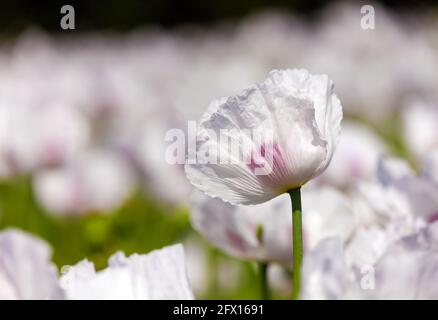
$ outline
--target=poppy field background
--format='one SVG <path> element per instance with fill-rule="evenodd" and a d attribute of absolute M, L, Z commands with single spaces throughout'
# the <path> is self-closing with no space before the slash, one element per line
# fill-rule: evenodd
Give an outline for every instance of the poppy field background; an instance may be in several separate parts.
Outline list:
<path fill-rule="evenodd" d="M 160 166 L 160 158 L 164 163 L 165 131 L 175 127 L 184 129 L 188 120 L 197 120 L 212 99 L 237 93 L 243 88 L 263 79 L 272 68 L 307 68 L 317 73 L 326 73 L 334 80 L 336 92 L 344 107 L 344 120 L 364 127 L 382 140 L 389 155 L 404 158 L 415 170 L 420 171 L 425 148 L 438 148 L 438 138 L 433 139 L 438 130 L 418 137 L 422 141 L 432 141 L 426 147 L 413 145 L 406 125 L 404 109 L 418 102 L 433 106 L 434 114 L 438 112 L 438 10 L 436 5 L 421 2 L 414 10 L 408 1 L 395 5 L 391 2 L 373 3 L 376 11 L 376 30 L 360 30 L 360 4 L 295 1 L 276 1 L 268 6 L 259 1 L 246 1 L 229 6 L 223 0 L 201 5 L 197 0 L 177 5 L 152 1 L 111 1 L 102 9 L 86 2 L 75 5 L 77 30 L 64 31 L 59 28 L 59 5 L 50 4 L 43 12 L 26 1 L 5 5 L 8 10 L 0 10 L 0 107 L 5 111 L 0 134 L 0 230 L 15 227 L 32 233 L 48 241 L 53 249 L 53 259 L 60 271 L 86 257 L 100 269 L 105 267 L 110 256 L 120 249 L 127 254 L 142 253 L 180 242 L 185 246 L 190 281 L 196 297 L 202 299 L 259 299 L 258 264 L 228 256 L 202 238 L 191 226 L 190 213 L 191 188 L 181 167 Z M 66 194 L 57 192 L 65 186 L 68 194 L 71 181 L 52 186 L 42 176 L 65 166 L 71 161 L 96 150 L 115 154 L 129 169 L 129 190 L 118 191 L 117 185 L 119 177 L 110 175 L 116 167 L 109 167 L 109 176 L 97 177 L 96 186 L 109 186 L 108 197 L 121 196 L 116 202 L 88 199 L 105 192 L 96 189 L 84 199 L 85 206 L 76 208 L 67 193 L 66 202 L 50 202 L 50 197 L 61 199 Z M 39 145 L 36 152 L 22 151 L 21 139 L 14 139 L 25 130 L 8 122 L 18 116 L 7 108 L 23 108 L 24 113 L 47 102 L 64 104 L 85 119 L 88 136 L 76 146 L 76 133 L 62 138 L 59 143 L 72 143 L 72 156 L 65 150 L 52 149 L 52 141 L 43 134 L 40 142 L 33 134 L 43 128 L 31 129 L 24 137 L 24 149 Z M 287 271 L 281 270 L 275 276 L 274 298 L 287 299 L 289 286 L 283 287 L 277 278 L 288 277 Z M 52 130 L 51 135 L 63 135 L 61 128 Z M 350 187 L 342 184 L 334 186 L 343 192 Z M 37 121 L 35 117 L 23 124 L 23 128 Z M 72 186 L 81 189 L 83 185 L 72 182 Z M 56 125 L 56 118 L 46 120 Z"/>

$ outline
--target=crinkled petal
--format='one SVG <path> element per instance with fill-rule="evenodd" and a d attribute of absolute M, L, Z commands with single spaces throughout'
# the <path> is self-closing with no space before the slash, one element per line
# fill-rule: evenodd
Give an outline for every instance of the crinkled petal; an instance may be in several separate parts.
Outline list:
<path fill-rule="evenodd" d="M 267 80 L 244 91 L 241 95 L 233 96 L 213 102 L 201 119 L 198 129 L 196 145 L 196 163 L 188 162 L 185 167 L 187 176 L 193 185 L 212 197 L 218 197 L 233 204 L 257 204 L 267 201 L 288 190 L 302 185 L 325 169 L 332 156 L 334 146 L 338 138 L 342 113 L 340 103 L 332 92 L 332 85 L 326 76 L 313 76 L 304 70 L 292 70 L 276 71 L 271 72 Z M 234 146 L 230 141 L 237 142 L 238 150 Z"/>
<path fill-rule="evenodd" d="M 328 187 L 315 188 L 317 189 L 309 188 L 311 189 L 303 188 L 302 192 L 303 220 L 304 238 L 304 245 L 307 250 L 311 250 L 321 241 L 327 238 L 334 237 L 339 237 L 343 242 L 348 240 L 356 227 L 356 223 L 352 205 L 350 199 L 335 189 Z"/>
<path fill-rule="evenodd" d="M 87 261 L 83 261 L 75 266 L 71 267 L 60 281 L 69 299 L 136 299 L 147 300 L 170 299 L 193 299 L 193 295 L 188 282 L 185 265 L 184 253 L 182 245 L 173 245 L 144 255 L 134 254 L 126 258 L 123 253 L 117 253 L 111 257 L 109 267 L 99 272 L 94 272 L 94 266 Z"/>
<path fill-rule="evenodd" d="M 56 268 L 50 261 L 51 255 L 51 248 L 44 241 L 18 230 L 10 229 L 0 233 L 0 300 L 7 299 L 39 299 L 62 299 L 63 295 L 57 279 Z"/>
<path fill-rule="evenodd" d="M 206 196 L 196 191 L 192 198 L 192 223 L 195 229 L 216 246 L 233 256 L 240 258 L 280 263 L 286 266 L 290 266 L 292 259 L 291 212 L 290 200 L 286 194 L 265 203 L 253 206 L 234 206 L 220 200 Z"/>
<path fill-rule="evenodd" d="M 359 297 L 358 287 L 354 281 L 354 276 L 345 263 L 344 258 L 342 245 L 340 240 L 336 238 L 330 238 L 322 242 L 312 251 L 305 256 L 303 264 L 302 279 L 302 299 L 351 299 Z"/>

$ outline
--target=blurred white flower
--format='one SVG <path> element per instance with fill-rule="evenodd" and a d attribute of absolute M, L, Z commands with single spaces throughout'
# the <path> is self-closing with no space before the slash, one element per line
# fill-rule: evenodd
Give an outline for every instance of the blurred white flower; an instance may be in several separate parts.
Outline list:
<path fill-rule="evenodd" d="M 193 291 L 196 296 L 206 293 L 206 291 L 208 288 L 208 255 L 205 249 L 200 242 L 192 237 L 191 236 L 183 242 L 187 267 L 188 278 L 190 279 L 190 284 Z"/>
<path fill-rule="evenodd" d="M 287 65 L 293 65 L 302 60 L 306 54 L 301 48 L 308 46 L 308 40 L 307 25 L 297 17 L 280 11 L 275 11 L 261 12 L 249 17 L 241 23 L 237 31 L 234 40 L 235 51 L 246 53 L 246 56 L 255 57 L 260 65 L 264 66 L 265 72 L 275 68 L 281 68 Z M 264 44 L 262 49 L 260 43 Z"/>
<path fill-rule="evenodd" d="M 367 298 L 378 299 L 438 299 L 438 292 L 436 288 L 433 284 L 438 280 L 438 253 L 437 249 L 438 231 L 438 223 L 433 223 L 413 234 L 402 238 L 389 247 L 381 258 L 375 265 L 375 290 L 365 292 Z"/>
<path fill-rule="evenodd" d="M 214 38 L 208 43 L 196 48 L 196 65 L 183 77 L 184 86 L 177 85 L 173 93 L 174 97 L 173 104 L 178 111 L 187 119 L 198 119 L 202 114 L 206 105 L 218 96 L 228 96 L 244 89 L 256 79 L 262 79 L 268 70 L 265 70 L 264 65 L 259 61 L 249 58 L 250 54 L 245 54 L 241 51 L 224 54 L 223 51 L 231 51 L 230 45 L 226 43 L 222 46 L 222 40 Z M 204 90 L 198 90 L 201 85 Z"/>
<path fill-rule="evenodd" d="M 43 167 L 62 164 L 77 155 L 84 150 L 89 141 L 89 136 L 90 130 L 88 122 L 76 109 L 66 106 L 61 102 L 41 107 L 33 106 L 33 108 L 20 106 L 6 106 L 0 107 L 0 117 L 2 122 L 0 133 L 0 152 L 1 160 L 8 168 L 9 174 L 26 173 Z"/>
<path fill-rule="evenodd" d="M 212 290 L 230 291 L 237 290 L 240 284 L 239 280 L 242 273 L 241 264 L 238 262 L 222 256 L 215 252 L 213 248 L 209 248 L 202 242 L 200 242 L 198 237 L 190 237 L 183 242 L 186 260 L 188 276 L 192 290 L 196 297 L 203 296 L 207 294 L 211 294 Z"/>
<path fill-rule="evenodd" d="M 438 122 L 438 106 L 424 103 L 419 101 L 416 101 L 411 103 L 405 108 L 402 111 L 403 137 L 406 146 L 412 155 L 419 161 L 423 161 L 428 154 L 434 149 L 438 149 L 438 126 L 436 125 Z"/>
<path fill-rule="evenodd" d="M 356 187 L 354 191 L 350 196 L 353 203 L 355 215 L 359 225 L 365 226 L 376 225 L 383 225 L 392 220 L 405 219 L 409 219 L 416 216 L 410 205 L 409 200 L 402 192 L 392 187 L 385 186 L 378 182 L 360 182 Z"/>
<path fill-rule="evenodd" d="M 80 157 L 62 167 L 44 170 L 37 173 L 34 179 L 34 184 L 36 195 L 43 205 L 51 212 L 55 214 L 82 214 L 96 211 L 105 213 L 117 208 L 130 196 L 133 191 L 135 179 L 131 168 L 121 156 L 111 152 L 94 150 L 94 151 L 82 154 Z"/>
<path fill-rule="evenodd" d="M 167 130 L 180 127 L 180 123 L 175 115 L 167 115 L 164 111 L 156 114 L 151 114 L 137 136 L 133 149 L 134 157 L 139 164 L 144 174 L 148 186 L 151 192 L 157 197 L 175 204 L 187 204 L 189 200 L 192 187 L 185 177 L 183 163 L 175 164 L 168 163 L 166 157 L 166 148 L 168 145 L 165 139 Z"/>
<path fill-rule="evenodd" d="M 313 70 L 319 70 L 330 75 L 333 80 L 337 85 L 337 93 L 342 100 L 344 109 L 347 114 L 359 115 L 374 121 L 380 121 L 386 118 L 396 105 L 401 91 L 398 84 L 399 80 L 395 73 L 396 67 L 412 68 L 404 66 L 397 66 L 394 61 L 394 57 L 406 47 L 409 43 L 396 20 L 383 8 L 374 3 L 379 32 L 367 32 L 362 29 L 360 22 L 362 17 L 359 6 L 351 3 L 335 3 L 326 9 L 321 19 L 317 21 L 316 35 L 312 35 L 314 40 L 309 43 L 308 53 L 301 64 Z"/>
<path fill-rule="evenodd" d="M 327 187 L 321 187 L 317 188 L 303 188 L 302 192 L 303 210 L 303 228 L 304 246 L 305 250 L 311 250 L 321 241 L 327 238 L 336 236 L 344 242 L 349 241 L 357 226 L 357 220 L 354 211 L 353 203 L 350 198 L 333 188 Z"/>
<path fill-rule="evenodd" d="M 387 249 L 391 245 L 402 238 L 418 232 L 426 225 L 426 221 L 415 213 L 407 196 L 402 192 L 394 187 L 384 186 L 377 182 L 362 182 L 357 187 L 354 193 L 350 195 L 354 210 L 353 210 L 357 225 L 356 229 L 350 238 L 345 250 L 347 263 L 352 266 L 359 268 L 364 265 L 372 265 L 378 260 Z"/>
<path fill-rule="evenodd" d="M 342 98 L 344 109 L 347 114 L 357 115 L 377 123 L 387 120 L 389 115 L 398 112 L 397 107 L 406 99 L 412 96 L 420 96 L 428 98 L 437 98 L 435 87 L 438 65 L 436 57 L 437 48 L 427 36 L 427 31 L 434 29 L 433 19 L 423 19 L 412 15 L 411 19 L 402 19 L 376 3 L 372 4 L 375 10 L 375 18 L 379 23 L 378 32 L 367 32 L 362 29 L 360 23 L 362 16 L 358 6 L 350 3 L 336 3 L 329 6 L 320 19 L 316 21 L 316 31 L 308 45 L 300 65 L 329 74 L 337 85 L 337 93 Z M 415 60 L 414 68 L 409 64 Z M 342 63 L 333 63 L 333 61 L 342 61 Z M 403 55 L 397 54 L 403 51 Z"/>
<path fill-rule="evenodd" d="M 280 294 L 285 297 L 289 295 L 292 289 L 292 285 L 290 281 L 290 275 L 291 277 L 290 271 L 286 269 L 280 265 L 276 264 L 272 264 L 268 266 L 268 283 L 272 291 Z"/>
<path fill-rule="evenodd" d="M 433 182 L 437 184 L 438 184 L 438 149 L 435 150 L 430 152 L 424 161 L 423 170 L 422 174 L 428 179 Z"/>
<path fill-rule="evenodd" d="M 438 190 L 438 181 L 434 181 L 427 171 L 417 175 L 404 160 L 395 158 L 382 158 L 379 164 L 379 169 L 378 171 L 379 179 L 386 188 L 394 188 L 404 195 L 409 202 L 412 211 L 415 215 L 431 222 L 437 219 L 438 215 L 438 200 L 437 196 Z"/>
<path fill-rule="evenodd" d="M 51 248 L 43 241 L 22 231 L 12 229 L 8 229 L 0 233 L 0 300 L 9 299 L 62 299 L 63 295 L 62 291 L 58 283 L 56 266 L 51 263 Z"/>
<path fill-rule="evenodd" d="M 60 279 L 61 286 L 65 291 L 67 299 L 117 299 L 155 300 L 178 299 L 194 299 L 187 276 L 184 255 L 184 250 L 182 245 L 173 245 L 144 255 L 134 254 L 128 257 L 119 251 L 109 259 L 109 265 L 106 269 L 96 272 L 93 264 L 86 259 L 69 268 L 67 272 Z"/>
<path fill-rule="evenodd" d="M 52 105 L 33 111 L 35 113 L 30 122 L 28 123 L 30 132 L 29 137 L 32 137 L 33 141 L 32 145 L 35 150 L 35 158 L 38 166 L 46 166 L 63 164 L 82 153 L 90 140 L 91 129 L 87 120 L 78 110 L 71 107 L 64 106 L 55 102 Z"/>
<path fill-rule="evenodd" d="M 345 249 L 345 261 L 351 266 L 359 268 L 365 265 L 372 265 L 383 255 L 389 244 L 388 238 L 385 230 L 377 226 L 371 226 L 367 227 L 363 227 L 358 229 Z"/>
<path fill-rule="evenodd" d="M 339 101 L 333 92 L 333 85 L 326 75 L 311 75 L 305 70 L 271 71 L 267 80 L 248 89 L 241 94 L 213 102 L 201 119 L 198 129 L 195 153 L 197 157 L 195 164 L 188 163 L 185 167 L 187 176 L 193 185 L 210 196 L 217 197 L 233 204 L 258 204 L 271 199 L 293 188 L 299 187 L 322 172 L 329 165 L 339 134 L 342 109 Z M 219 136 L 221 130 L 225 130 L 231 139 L 242 139 L 243 159 L 237 158 L 230 146 L 228 139 L 213 138 L 212 134 Z M 221 164 L 208 162 L 210 155 L 220 157 Z M 251 137 L 257 129 L 261 133 L 263 142 Z"/>
<path fill-rule="evenodd" d="M 286 194 L 265 203 L 254 206 L 234 206 L 215 198 L 211 198 L 195 191 L 191 208 L 193 226 L 198 231 L 208 240 L 230 255 L 241 258 L 271 262 L 277 262 L 287 266 L 291 264 L 292 254 L 291 207 L 290 200 Z"/>
<path fill-rule="evenodd" d="M 438 255 L 436 243 L 438 236 L 438 224 L 435 223 L 413 235 L 404 237 L 387 247 L 379 259 L 372 264 L 367 263 L 354 268 L 348 267 L 341 242 L 334 238 L 323 241 L 309 254 L 305 258 L 303 272 L 303 298 L 308 299 L 438 299 L 438 292 L 434 284 L 438 279 Z"/>
<path fill-rule="evenodd" d="M 327 169 L 315 182 L 318 183 L 328 184 L 343 188 L 353 187 L 359 181 L 367 180 L 370 181 L 375 180 L 375 174 L 379 157 L 383 154 L 387 152 L 387 148 L 385 144 L 375 133 L 358 123 L 344 121 L 342 127 L 342 133 L 336 151 L 331 162 Z"/>
<path fill-rule="evenodd" d="M 209 241 L 227 253 L 235 257 L 253 260 L 278 263 L 289 268 L 292 260 L 292 223 L 290 199 L 286 194 L 262 204 L 253 206 L 234 206 L 219 199 L 212 198 L 197 192 L 193 196 L 191 211 L 192 215 L 192 223 L 195 229 L 199 232 Z M 305 250 L 310 250 L 322 240 L 328 237 L 337 236 L 345 241 L 349 239 L 356 227 L 354 214 L 350 200 L 339 192 L 327 187 L 314 189 L 303 188 L 303 223 L 304 245 Z"/>
<path fill-rule="evenodd" d="M 192 189 L 181 166 L 165 163 L 165 132 L 201 115 L 205 105 L 215 97 L 230 96 L 212 104 L 202 119 L 197 151 L 201 158 L 221 150 L 229 161 L 233 155 L 222 142 L 214 144 L 211 133 L 230 129 L 228 137 L 242 139 L 244 157 L 235 165 L 213 164 L 189 164 L 186 169 L 191 182 L 206 193 L 232 203 L 260 204 L 325 172 L 302 189 L 305 251 L 312 252 L 306 266 L 312 275 L 303 288 L 305 297 L 330 298 L 346 297 L 407 298 L 437 297 L 434 291 L 437 239 L 432 228 L 438 218 L 438 108 L 436 104 L 438 76 L 438 42 L 436 22 L 413 14 L 404 20 L 374 3 L 378 32 L 364 32 L 360 27 L 361 12 L 355 4 L 334 4 L 321 16 L 310 22 L 282 13 L 266 13 L 246 18 L 237 24 L 224 24 L 208 30 L 193 28 L 169 32 L 150 28 L 123 36 L 87 35 L 73 39 L 53 37 L 38 31 L 26 32 L 0 50 L 0 180 L 23 174 L 32 176 L 37 198 L 50 212 L 73 215 L 96 211 L 110 212 L 122 205 L 139 182 L 158 199 L 184 205 Z M 236 207 L 208 197 L 193 201 L 193 225 L 213 244 L 234 256 L 265 261 L 275 261 L 288 266 L 291 254 L 289 201 L 282 196 L 259 206 Z M 63 298 L 51 276 L 48 247 L 18 232 L 6 231 L 0 240 L 0 298 Z M 341 113 L 339 102 L 332 92 L 332 83 L 324 76 L 313 76 L 302 70 L 275 71 L 262 83 L 243 91 L 252 82 L 261 80 L 269 70 L 295 65 L 329 74 L 337 85 L 336 93 L 342 98 L 344 111 L 374 125 L 388 125 L 401 114 L 402 138 L 411 160 L 424 168 L 418 175 L 403 161 L 384 159 L 376 166 L 379 155 L 389 150 L 376 133 L 355 122 L 344 124 L 337 150 L 330 161 L 337 138 Z M 377 266 L 377 289 L 368 293 L 358 289 L 357 275 L 363 265 Z M 93 278 L 105 278 L 114 272 L 117 285 L 123 286 L 124 273 L 109 268 L 100 276 L 88 262 L 82 262 L 76 269 Z M 202 287 L 203 269 L 199 252 L 192 248 L 193 274 L 198 276 L 196 287 Z M 237 283 L 229 265 L 219 266 L 221 285 L 228 288 Z M 264 144 L 245 134 L 247 130 L 274 131 L 273 139 Z M 257 160 L 265 164 L 271 155 L 273 159 L 270 175 L 255 175 L 255 169 L 264 169 Z M 338 193 L 332 186 L 342 189 L 349 195 Z M 337 236 L 337 242 L 325 239 Z"/>
<path fill-rule="evenodd" d="M 76 265 L 66 268 L 67 272 L 58 279 L 56 267 L 50 260 L 51 256 L 51 248 L 43 241 L 22 231 L 12 229 L 0 232 L 0 299 L 128 299 L 194 299 L 186 273 L 183 245 L 174 245 L 157 250 L 145 255 L 134 254 L 129 257 L 120 252 L 117 253 L 110 258 L 109 267 L 102 271 L 96 272 L 93 264 L 87 260 L 83 260 Z"/>
<path fill-rule="evenodd" d="M 2 169 L 1 173 L 4 178 L 16 174 L 30 171 L 34 166 L 36 156 L 33 152 L 32 138 L 31 133 L 28 129 L 30 116 L 31 112 L 20 105 L 14 105 L 14 107 L 7 107 L 4 105 L 0 107 L 0 161 Z"/>
<path fill-rule="evenodd" d="M 376 276 L 376 291 L 366 295 L 374 299 L 416 299 L 420 300 L 425 299 L 438 299 L 438 288 L 434 285 L 438 280 L 438 252 L 425 250 L 408 250 L 410 249 L 395 247 L 388 251 L 376 265 L 375 278 Z"/>
<path fill-rule="evenodd" d="M 302 298 L 318 300 L 325 299 L 351 299 L 358 298 L 359 294 L 359 288 L 355 282 L 354 273 L 349 268 L 345 262 L 344 257 L 343 246 L 340 240 L 336 238 L 329 238 L 322 242 L 312 251 L 305 256 L 303 264 L 302 277 L 303 281 L 302 288 Z"/>

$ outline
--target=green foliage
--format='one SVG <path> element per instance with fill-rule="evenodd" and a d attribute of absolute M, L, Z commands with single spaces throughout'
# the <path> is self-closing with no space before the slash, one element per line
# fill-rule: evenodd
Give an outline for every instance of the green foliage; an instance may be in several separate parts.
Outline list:
<path fill-rule="evenodd" d="M 103 268 L 107 263 L 107 258 L 117 250 L 123 250 L 127 255 L 134 252 L 143 253 L 180 241 L 190 229 L 188 210 L 160 205 L 154 202 L 147 196 L 138 191 L 120 208 L 114 212 L 98 213 L 91 213 L 78 217 L 60 217 L 45 211 L 34 199 L 31 186 L 31 180 L 28 176 L 19 178 L 0 184 L 0 228 L 15 227 L 31 232 L 47 240 L 52 246 L 54 250 L 54 262 L 59 266 L 73 264 L 86 257 L 96 263 L 97 268 Z"/>
<path fill-rule="evenodd" d="M 205 252 L 207 273 L 205 281 L 205 290 L 197 293 L 197 298 L 204 299 L 259 299 L 258 277 L 256 265 L 251 262 L 240 261 L 226 256 L 206 243 L 190 226 L 189 212 L 186 208 L 174 207 L 159 202 L 141 190 L 137 190 L 123 206 L 113 212 L 97 213 L 90 213 L 77 217 L 64 217 L 48 212 L 35 201 L 32 188 L 31 177 L 22 176 L 0 183 L 0 229 L 13 227 L 30 232 L 44 239 L 50 243 L 53 249 L 53 260 L 60 270 L 64 265 L 72 265 L 85 258 L 95 263 L 97 270 L 106 267 L 108 258 L 117 251 L 122 250 L 128 255 L 134 253 L 146 253 L 152 250 L 171 244 L 184 241 L 188 237 L 193 238 Z"/>

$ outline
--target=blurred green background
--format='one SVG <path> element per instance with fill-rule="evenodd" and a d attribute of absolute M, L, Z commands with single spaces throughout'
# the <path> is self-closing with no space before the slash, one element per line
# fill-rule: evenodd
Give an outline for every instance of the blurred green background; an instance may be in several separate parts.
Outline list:
<path fill-rule="evenodd" d="M 259 292 L 257 267 L 255 263 L 242 261 L 226 256 L 206 242 L 191 229 L 188 209 L 161 204 L 152 197 L 139 190 L 133 193 L 129 200 L 120 208 L 113 212 L 103 214 L 92 212 L 82 216 L 67 218 L 52 215 L 44 210 L 34 198 L 30 176 L 21 176 L 8 181 L 0 181 L 0 229 L 15 227 L 33 233 L 48 241 L 53 249 L 53 259 L 62 273 L 62 266 L 72 265 L 85 258 L 95 263 L 97 269 L 105 269 L 109 257 L 117 251 L 121 250 L 128 255 L 134 253 L 146 253 L 164 246 L 183 241 L 189 237 L 205 250 L 208 261 L 207 267 L 209 272 L 204 280 L 206 284 L 205 289 L 197 295 L 197 298 L 214 299 L 259 299 Z M 222 262 L 238 271 L 238 282 L 229 289 L 221 288 L 218 267 Z"/>

